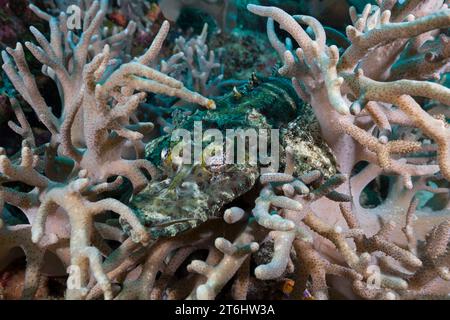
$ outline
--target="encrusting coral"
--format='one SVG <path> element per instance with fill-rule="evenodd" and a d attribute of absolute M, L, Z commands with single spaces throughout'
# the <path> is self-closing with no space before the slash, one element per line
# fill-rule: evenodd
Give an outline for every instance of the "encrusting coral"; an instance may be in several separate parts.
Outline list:
<path fill-rule="evenodd" d="M 14 87 L 52 136 L 47 144 L 39 144 L 18 97 L 9 97 L 17 122 L 8 124 L 23 140 L 20 153 L 11 156 L 0 148 L 0 271 L 14 259 L 13 248 L 22 248 L 25 259 L 22 299 L 39 298 L 47 278 L 69 273 L 65 289 L 65 299 L 256 299 L 279 297 L 285 299 L 415 299 L 448 299 L 450 290 L 449 135 L 447 120 L 450 97 L 446 76 L 450 63 L 448 34 L 450 11 L 444 0 L 406 1 L 378 0 L 376 5 L 366 5 L 360 13 L 350 7 L 351 25 L 346 28 L 346 35 L 306 15 L 291 15 L 276 7 L 248 4 L 249 12 L 267 19 L 267 36 L 283 65 L 270 78 L 253 74 L 247 83 L 235 86 L 230 93 L 212 98 L 215 84 L 223 81 L 221 76 L 209 84 L 212 70 L 220 68 L 213 51 L 208 51 L 206 26 L 200 36 L 187 40 L 178 37 L 173 56 L 163 60 L 160 54 L 170 26 L 166 20 L 148 49 L 139 57 L 131 59 L 129 46 L 135 23 L 111 35 L 102 29 L 109 1 L 93 1 L 85 13 L 81 30 L 69 30 L 65 12 L 54 17 L 32 5 L 30 10 L 50 24 L 49 40 L 35 28 L 30 29 L 37 43 L 25 42 L 25 46 L 42 65 L 42 72 L 55 82 L 62 107 L 61 114 L 48 105 L 27 62 L 23 44 L 2 51 L 3 69 Z M 281 129 L 281 172 L 265 171 L 261 163 L 225 164 L 215 155 L 201 155 L 200 163 L 179 164 L 171 134 L 180 129 L 194 130 L 198 121 L 220 134 L 229 129 Z M 49 252 L 59 260 L 63 269 L 42 273 Z M 275 22 L 291 37 L 281 42 Z M 215 8 L 229 1 L 213 1 L 208 4 Z M 186 1 L 159 1 L 179 4 L 178 11 Z M 139 117 L 145 107 L 147 114 L 143 123 Z M 170 110 L 170 116 L 159 110 L 164 107 Z"/>

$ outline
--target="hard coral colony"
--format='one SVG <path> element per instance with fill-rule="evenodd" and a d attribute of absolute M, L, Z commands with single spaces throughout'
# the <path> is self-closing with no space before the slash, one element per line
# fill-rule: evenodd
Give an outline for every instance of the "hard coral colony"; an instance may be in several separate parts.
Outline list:
<path fill-rule="evenodd" d="M 118 1 L 72 1 L 30 1 L 27 16 L 33 14 L 49 25 L 29 28 L 30 35 L 20 36 L 14 49 L 2 42 L 2 148 L 0 152 L 0 299 L 15 299 L 301 299 L 448 299 L 450 295 L 450 197 L 450 132 L 449 123 L 450 11 L 446 0 L 394 0 L 321 2 L 324 8 L 311 1 Z M 272 160 L 279 150 L 280 172 L 266 170 L 262 162 L 224 163 L 223 155 L 201 153 L 199 162 L 180 163 L 174 133 L 195 131 L 198 122 L 219 136 L 231 130 L 279 132 L 280 145 L 270 142 Z M 238 65 L 225 64 L 223 58 L 234 56 L 256 61 L 267 68 L 244 70 Z M 2 1 L 0 35 L 12 31 L 6 14 L 14 11 L 13 1 Z M 247 48 L 245 40 L 231 47 L 223 43 L 249 34 L 258 48 Z M 327 23 L 334 7 L 341 17 L 349 2 L 353 5 L 341 22 Z M 146 50 L 140 50 L 142 35 L 153 38 Z M 193 14 L 206 24 L 187 28 Z M 250 78 L 224 78 L 224 74 L 251 74 Z M 243 160 L 252 158 L 249 149 L 242 156 Z M 222 151 L 228 140 L 216 144 Z M 260 35 L 265 24 L 267 37 Z M 266 40 L 272 46 L 259 45 Z"/>

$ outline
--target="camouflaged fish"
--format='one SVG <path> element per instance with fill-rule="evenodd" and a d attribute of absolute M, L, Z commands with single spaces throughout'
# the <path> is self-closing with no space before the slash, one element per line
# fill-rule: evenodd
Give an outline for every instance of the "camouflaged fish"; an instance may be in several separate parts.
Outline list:
<path fill-rule="evenodd" d="M 172 155 L 176 142 L 171 141 L 171 135 L 167 134 L 150 142 L 146 147 L 146 158 L 159 167 L 167 177 L 161 181 L 150 183 L 140 194 L 133 196 L 130 204 L 143 224 L 151 229 L 153 238 L 170 237 L 197 226 L 209 218 L 219 216 L 224 206 L 253 188 L 260 174 L 259 165 L 241 164 L 217 164 L 212 161 L 203 161 L 194 165 L 174 166 Z M 228 129 L 280 129 L 281 146 L 289 145 L 293 148 L 298 174 L 317 169 L 321 170 L 325 176 L 331 176 L 336 172 L 334 158 L 328 146 L 321 140 L 318 124 L 310 107 L 299 99 L 288 79 L 278 77 L 258 78 L 254 74 L 248 83 L 219 98 L 214 99 L 218 108 L 214 110 L 197 109 L 186 113 L 182 108 L 173 114 L 173 127 L 192 130 L 196 121 L 202 121 L 203 130 L 214 128 L 224 132 Z"/>

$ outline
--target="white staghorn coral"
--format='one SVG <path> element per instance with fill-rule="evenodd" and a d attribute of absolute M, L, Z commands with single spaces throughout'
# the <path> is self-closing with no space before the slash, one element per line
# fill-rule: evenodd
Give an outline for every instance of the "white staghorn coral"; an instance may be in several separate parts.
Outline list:
<path fill-rule="evenodd" d="M 449 89 L 435 82 L 430 81 L 447 70 L 448 66 L 446 35 L 441 32 L 450 25 L 450 12 L 443 1 L 427 1 L 425 5 L 412 0 L 397 6 L 396 1 L 379 1 L 377 6 L 366 5 L 361 15 L 357 14 L 355 8 L 350 9 L 353 25 L 346 28 L 349 45 L 340 55 L 337 46 L 327 46 L 327 33 L 322 25 L 313 17 L 303 16 L 291 16 L 279 8 L 249 5 L 247 9 L 256 14 L 268 18 L 267 31 L 270 42 L 284 63 L 278 73 L 291 78 L 299 96 L 310 103 L 320 124 L 322 135 L 336 154 L 339 168 L 343 174 L 351 175 L 357 163 L 363 160 L 370 163 L 361 172 L 355 175 L 338 190 L 353 198 L 355 216 L 352 221 L 372 219 L 364 213 L 373 212 L 382 219 L 394 219 L 401 222 L 400 212 L 387 214 L 397 199 L 407 208 L 416 193 L 427 188 L 427 181 L 440 171 L 442 177 L 448 180 L 448 130 L 445 118 L 430 115 L 417 101 L 417 97 L 423 97 L 449 106 Z M 383 224 L 380 231 L 370 238 L 360 235 L 359 224 L 354 223 L 348 237 L 354 238 L 358 249 L 370 254 L 374 251 L 383 252 L 417 272 L 413 279 L 423 272 L 416 269 L 425 268 L 419 258 L 395 246 L 390 238 L 394 236 L 400 243 L 402 225 L 391 221 Z M 329 230 L 316 219 L 315 214 L 319 214 L 325 221 L 340 220 L 335 209 L 330 210 L 331 216 L 325 216 L 319 206 L 308 206 L 300 200 L 304 208 L 297 214 L 287 211 L 287 216 L 298 223 L 304 223 L 321 236 L 332 241 L 348 265 L 365 278 L 364 271 L 358 267 L 360 258 L 352 253 L 340 236 L 341 228 Z M 404 275 L 402 282 L 388 277 L 381 280 L 388 288 L 372 291 L 366 289 L 361 279 L 354 282 L 354 292 L 365 298 L 395 298 L 422 297 L 414 288 L 406 291 L 406 282 L 409 276 Z M 380 174 L 387 174 L 395 176 L 388 198 L 383 204 L 374 209 L 361 208 L 360 197 L 365 186 Z M 274 21 L 290 34 L 300 47 L 292 52 L 276 35 Z M 413 234 L 410 208 L 406 225 L 403 229 L 407 238 L 408 247 L 411 252 L 418 250 Z M 449 214 L 445 210 L 439 218 L 426 214 L 418 214 L 421 220 L 414 225 L 427 226 L 421 233 L 420 238 L 430 231 L 426 220 L 446 220 Z M 411 127 L 419 129 L 422 136 L 398 140 L 399 132 L 409 132 Z M 284 193 L 296 199 L 292 187 L 284 186 Z M 298 252 L 312 249 L 306 245 L 296 242 Z M 411 154 L 419 153 L 427 155 L 416 162 Z M 423 137 L 431 139 L 434 145 L 423 145 Z M 345 219 L 350 219 L 349 211 L 342 208 Z M 316 289 L 320 298 L 326 297 L 322 289 Z M 438 155 L 435 159 L 427 150 L 436 150 Z M 289 179 L 280 175 L 280 183 L 287 183 Z M 426 50 L 431 50 L 426 59 L 420 58 Z M 335 206 L 330 203 L 321 203 L 329 209 Z M 405 72 L 404 65 L 417 72 Z M 400 159 L 394 154 L 410 155 Z M 429 292 L 422 291 L 422 296 L 433 295 Z M 337 199 L 336 195 L 329 195 L 328 199 Z M 448 188 L 443 188 L 441 192 L 448 193 Z M 326 248 L 327 255 L 334 249 Z M 370 226 L 368 221 L 363 226 Z"/>
<path fill-rule="evenodd" d="M 19 182 L 35 188 L 27 192 L 1 185 L 1 203 L 22 209 L 32 226 L 29 240 L 37 244 L 10 242 L 16 237 L 13 233 L 30 232 L 30 226 L 5 227 L 3 233 L 11 238 L 2 251 L 3 255 L 15 246 L 23 247 L 29 260 L 25 283 L 23 297 L 32 298 L 35 292 L 42 256 L 32 257 L 42 239 L 52 235 L 56 236 L 56 244 L 42 248 L 56 253 L 66 267 L 79 269 L 75 276 L 69 277 L 66 299 L 82 299 L 86 297 L 91 276 L 99 283 L 106 298 L 110 299 L 114 296 L 109 279 L 102 267 L 102 255 L 109 254 L 111 250 L 103 241 L 107 239 L 123 239 L 122 231 L 108 224 L 94 223 L 94 216 L 113 211 L 131 226 L 131 238 L 137 242 L 148 243 L 149 235 L 128 206 L 115 199 L 103 196 L 123 186 L 122 176 L 130 180 L 134 194 L 138 192 L 148 184 L 148 178 L 143 171 L 147 171 L 154 180 L 158 172 L 148 160 L 138 158 L 138 151 L 132 159 L 122 157 L 128 141 L 138 150 L 145 134 L 152 130 L 153 123 L 134 122 L 134 113 L 146 96 L 146 92 L 175 96 L 208 108 L 214 108 L 214 102 L 185 88 L 182 83 L 148 66 L 155 61 L 169 30 L 169 25 L 166 21 L 152 44 L 141 57 L 128 63 L 118 64 L 119 60 L 115 59 L 121 44 L 132 32 L 133 26 L 110 38 L 102 39 L 101 29 L 106 12 L 107 1 L 93 1 L 84 15 L 82 32 L 79 36 L 67 28 L 67 16 L 63 12 L 57 17 L 50 16 L 33 5 L 29 6 L 38 16 L 48 21 L 50 26 L 50 41 L 34 27 L 30 29 L 38 44 L 27 42 L 26 47 L 43 66 L 42 72 L 56 82 L 63 108 L 60 118 L 55 115 L 39 91 L 37 82 L 27 63 L 23 46 L 19 42 L 15 49 L 8 48 L 2 52 L 3 68 L 12 83 L 51 134 L 50 143 L 37 147 L 34 135 L 17 100 L 10 99 L 19 124 L 10 122 L 9 126 L 23 138 L 22 154 L 17 158 L 8 158 L 2 149 L 0 167 L 2 184 Z M 69 287 L 74 280 L 78 287 Z"/>
<path fill-rule="evenodd" d="M 205 24 L 200 35 L 191 38 L 187 40 L 181 36 L 175 40 L 175 54 L 166 62 L 162 61 L 162 67 L 161 71 L 170 74 L 173 72 L 178 73 L 184 69 L 188 81 L 192 83 L 191 85 L 194 90 L 206 96 L 210 96 L 217 95 L 217 86 L 223 78 L 223 73 L 213 78 L 214 69 L 223 69 L 223 67 L 218 61 L 217 55 L 221 55 L 212 50 L 210 51 L 206 42 L 208 35 L 208 24 Z M 177 63 L 181 60 L 184 63 Z"/>
<path fill-rule="evenodd" d="M 137 192 L 144 187 L 147 180 L 139 169 L 144 169 L 154 176 L 155 172 L 150 163 L 144 160 L 123 160 L 121 156 L 124 144 L 128 139 L 137 145 L 142 138 L 142 134 L 152 129 L 152 125 L 143 123 L 134 125 L 129 124 L 129 118 L 145 97 L 144 91 L 175 96 L 214 109 L 214 102 L 184 88 L 181 83 L 147 66 L 155 59 L 163 41 L 167 35 L 169 26 L 166 21 L 149 49 L 135 62 L 124 64 L 114 71 L 110 70 L 111 55 L 109 45 L 105 45 L 102 51 L 89 62 L 87 61 L 91 38 L 100 27 L 104 14 L 98 2 L 94 2 L 86 14 L 84 31 L 77 44 L 67 51 L 63 49 L 62 39 L 65 16 L 61 14 L 60 21 L 56 18 L 48 18 L 52 27 L 51 42 L 47 41 L 36 29 L 32 30 L 41 47 L 27 42 L 27 46 L 39 61 L 53 70 L 63 101 L 64 108 L 61 119 L 57 119 L 46 104 L 39 91 L 26 63 L 22 46 L 18 44 L 15 50 L 9 49 L 2 53 L 4 63 L 3 68 L 15 86 L 52 134 L 52 144 L 61 144 L 62 154 L 73 159 L 81 169 L 85 169 L 93 180 L 102 182 L 112 175 L 122 175 L 130 179 Z M 69 55 L 73 56 L 70 66 L 65 66 L 64 62 Z M 117 87 L 126 87 L 123 93 L 116 94 Z M 14 64 L 9 55 L 14 58 Z M 104 76 L 108 68 L 108 75 Z"/>
<path fill-rule="evenodd" d="M 218 25 L 222 30 L 226 30 L 231 27 L 229 22 L 231 21 L 228 17 L 234 5 L 233 1 L 227 0 L 159 0 L 158 2 L 162 12 L 165 18 L 171 21 L 176 21 L 184 8 L 195 8 L 205 12 L 212 16 L 216 21 Z"/>
<path fill-rule="evenodd" d="M 322 128 L 322 135 L 335 152 L 342 172 L 348 174 L 361 158 L 353 141 L 349 140 L 340 124 L 343 120 L 353 123 L 358 120 L 358 115 L 361 109 L 371 102 L 380 102 L 396 105 L 413 121 L 413 125 L 423 130 L 425 135 L 433 139 L 439 147 L 440 170 L 446 175 L 447 165 L 445 129 L 440 129 L 439 120 L 433 120 L 425 111 L 419 116 L 420 112 L 409 95 L 421 96 L 447 103 L 449 92 L 447 88 L 431 82 L 418 82 L 403 80 L 392 82 L 389 76 L 378 75 L 375 81 L 364 76 L 366 67 L 372 68 L 370 61 L 377 59 L 369 49 L 385 47 L 389 49 L 389 43 L 399 38 L 405 40 L 403 46 L 407 45 L 407 40 L 432 30 L 448 27 L 450 23 L 448 10 L 445 5 L 437 6 L 434 12 L 413 21 L 399 22 L 390 22 L 391 11 L 377 8 L 371 13 L 372 6 L 367 5 L 361 17 L 354 17 L 354 26 L 347 27 L 347 34 L 351 44 L 341 56 L 336 46 L 327 46 L 325 30 L 321 24 L 312 17 L 302 16 L 291 16 L 282 10 L 275 7 L 266 7 L 249 5 L 248 9 L 254 13 L 269 18 L 268 34 L 272 44 L 282 57 L 284 64 L 279 71 L 282 75 L 290 77 L 300 96 L 311 104 Z M 299 46 L 296 52 L 289 51 L 276 36 L 273 23 L 271 19 L 275 20 L 292 36 Z M 387 71 L 402 53 L 402 47 L 395 52 L 396 57 L 389 57 L 390 65 L 383 66 Z M 301 24 L 307 25 L 313 32 L 312 37 L 302 28 Z M 386 171 L 391 166 L 386 166 L 387 162 L 377 162 Z M 410 181 L 406 178 L 408 187 L 412 187 Z M 372 69 L 368 75 L 372 76 Z M 424 123 L 431 124 L 426 127 Z M 351 116 L 350 112 L 357 116 Z"/>
<path fill-rule="evenodd" d="M 12 156 L 0 147 L 0 273 L 10 264 L 18 247 L 25 259 L 22 299 L 35 299 L 45 276 L 67 275 L 65 299 L 252 299 L 259 298 L 304 299 L 306 294 L 315 299 L 447 299 L 450 286 L 450 192 L 450 175 L 448 109 L 450 98 L 446 74 L 450 66 L 448 34 L 450 11 L 443 0 L 377 0 L 378 5 L 366 5 L 360 14 L 352 7 L 346 36 L 307 15 L 291 15 L 276 7 L 249 5 L 251 13 L 267 18 L 267 36 L 283 65 L 269 82 L 254 74 L 247 84 L 216 100 L 206 98 L 214 92 L 213 70 L 220 67 L 207 44 L 207 25 L 198 37 L 175 39 L 174 56 L 162 61 L 160 55 L 171 25 L 165 20 L 149 48 L 133 59 L 128 49 L 137 24 L 130 22 L 126 29 L 109 31 L 103 28 L 109 2 L 82 1 L 85 10 L 81 32 L 69 31 L 65 12 L 53 16 L 31 5 L 32 11 L 50 24 L 50 37 L 31 27 L 36 43 L 27 42 L 2 51 L 3 69 L 22 99 L 10 97 L 14 120 L 7 124 L 23 140 L 21 151 Z M 184 116 L 200 116 L 224 126 L 221 116 L 241 127 L 238 109 L 259 127 L 270 127 L 267 115 L 281 98 L 288 100 L 288 108 L 297 109 L 296 120 L 281 125 L 283 136 L 284 171 L 259 174 L 243 165 L 231 172 L 226 165 L 202 162 L 193 166 L 173 161 L 171 146 L 156 138 L 149 143 L 161 163 L 143 157 L 144 144 L 156 135 L 153 123 L 140 121 L 141 103 L 150 105 L 144 118 L 178 129 L 191 125 Z M 296 129 L 307 131 L 307 140 L 318 134 L 328 151 L 319 154 L 326 159 L 307 171 L 299 168 L 302 160 L 296 140 L 302 142 Z M 39 81 L 27 62 L 26 49 L 40 62 L 43 74 L 55 82 L 62 107 L 60 115 L 39 90 Z M 224 18 L 227 1 L 160 1 L 163 10 L 175 19 L 183 7 L 190 5 L 211 9 L 216 17 Z M 26 102 L 49 133 L 49 142 L 40 144 L 22 103 Z M 134 205 L 139 196 L 157 219 L 143 219 Z M 163 96 L 168 96 L 172 121 L 155 112 Z M 47 253 L 62 264 L 43 276 Z M 280 41 L 275 22 L 293 38 Z M 295 128 L 306 122 L 308 109 L 316 116 L 305 128 Z M 182 69 L 193 82 L 184 84 L 177 76 Z M 269 102 L 266 110 L 258 109 L 254 102 Z M 306 103 L 294 101 L 295 91 Z M 241 192 L 246 177 L 251 185 Z M 167 4 L 178 4 L 169 14 Z M 201 206 L 201 219 L 194 215 Z M 221 180 L 217 177 L 239 171 Z M 176 105 L 180 99 L 190 104 Z M 211 192 L 205 198 L 203 188 Z"/>

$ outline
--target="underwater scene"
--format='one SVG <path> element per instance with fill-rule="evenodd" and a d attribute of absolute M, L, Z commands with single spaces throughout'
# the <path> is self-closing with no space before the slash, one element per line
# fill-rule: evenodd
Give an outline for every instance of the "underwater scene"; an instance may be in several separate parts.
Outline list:
<path fill-rule="evenodd" d="M 449 0 L 121 0 L 0 0 L 0 300 L 450 300 L 450 11 Z"/>

